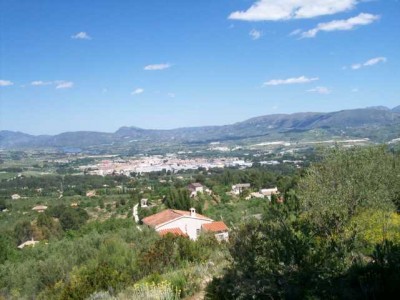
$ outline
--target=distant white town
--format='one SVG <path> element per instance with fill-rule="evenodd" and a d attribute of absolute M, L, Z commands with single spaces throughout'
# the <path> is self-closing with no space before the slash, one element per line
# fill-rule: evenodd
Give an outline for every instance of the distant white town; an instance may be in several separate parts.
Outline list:
<path fill-rule="evenodd" d="M 168 171 L 175 173 L 181 170 L 194 170 L 200 168 L 206 169 L 232 167 L 246 168 L 251 167 L 253 163 L 233 157 L 234 158 L 214 158 L 210 159 L 204 158 L 195 158 L 187 159 L 179 158 L 173 154 L 167 154 L 166 156 L 158 155 L 127 160 L 121 159 L 103 160 L 96 164 L 81 166 L 78 168 L 82 171 L 92 175 L 99 175 L 103 176 L 113 174 L 119 174 L 128 176 L 132 173 L 146 173 L 162 171 Z"/>

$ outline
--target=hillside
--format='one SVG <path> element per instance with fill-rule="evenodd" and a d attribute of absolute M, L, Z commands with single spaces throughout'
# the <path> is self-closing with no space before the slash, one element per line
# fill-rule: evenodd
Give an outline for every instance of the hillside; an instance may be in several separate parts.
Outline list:
<path fill-rule="evenodd" d="M 391 110 L 393 111 L 391 112 L 400 113 L 400 105 L 398 106 L 397 106 Z"/>
<path fill-rule="evenodd" d="M 317 129 L 324 131 L 325 136 L 331 136 L 344 135 L 350 137 L 363 137 L 378 141 L 397 138 L 397 129 L 400 124 L 400 105 L 392 110 L 375 107 L 360 109 L 348 110 L 326 113 L 316 113 L 312 112 L 288 114 L 276 114 L 257 117 L 229 125 L 180 128 L 167 130 L 151 130 L 134 127 L 122 127 L 114 133 L 90 132 L 91 131 L 68 132 L 52 136 L 36 136 L 25 134 L 20 132 L 0 131 L 0 147 L 4 148 L 57 147 L 79 147 L 84 148 L 96 146 L 106 146 L 111 147 L 125 145 L 138 141 L 143 143 L 166 142 L 173 144 L 184 143 L 207 143 L 212 141 L 239 140 L 250 138 L 271 136 L 275 138 L 286 139 L 289 133 L 291 139 L 302 139 L 304 133 Z"/>

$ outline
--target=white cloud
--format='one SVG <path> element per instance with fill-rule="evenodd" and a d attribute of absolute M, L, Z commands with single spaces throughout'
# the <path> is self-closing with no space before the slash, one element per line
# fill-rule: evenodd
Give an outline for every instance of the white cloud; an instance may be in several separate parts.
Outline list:
<path fill-rule="evenodd" d="M 374 15 L 366 13 L 360 13 L 359 15 L 348 19 L 342 20 L 335 20 L 330 22 L 324 23 L 320 23 L 314 28 L 310 30 L 302 32 L 296 32 L 303 38 L 314 38 L 318 33 L 322 31 L 326 32 L 339 31 L 344 31 L 351 30 L 357 27 L 362 26 L 368 25 L 372 23 L 380 18 L 378 15 Z"/>
<path fill-rule="evenodd" d="M 33 81 L 29 84 L 32 86 L 38 86 L 55 85 L 56 90 L 57 89 L 63 89 L 72 88 L 74 84 L 73 82 L 69 81 L 62 80 L 50 81 L 43 81 L 39 80 L 37 81 Z"/>
<path fill-rule="evenodd" d="M 138 95 L 143 93 L 144 91 L 144 89 L 142 88 L 138 88 L 136 89 L 130 93 L 132 94 L 130 95 Z"/>
<path fill-rule="evenodd" d="M 90 40 L 92 39 L 91 36 L 90 36 L 85 32 L 80 32 L 76 34 L 71 36 L 72 39 L 77 39 Z"/>
<path fill-rule="evenodd" d="M 301 29 L 297 29 L 293 31 L 288 35 L 291 36 L 292 36 L 300 34 L 302 31 Z"/>
<path fill-rule="evenodd" d="M 0 80 L 0 86 L 10 86 L 14 84 L 14 83 L 8 80 Z"/>
<path fill-rule="evenodd" d="M 55 81 L 56 87 L 56 89 L 63 89 L 72 88 L 74 84 L 73 82 L 67 81 Z"/>
<path fill-rule="evenodd" d="M 171 67 L 171 64 L 167 63 L 162 63 L 164 64 L 154 64 L 148 65 L 144 67 L 144 70 L 151 71 L 158 70 L 162 70 L 167 69 Z"/>
<path fill-rule="evenodd" d="M 386 57 L 375 57 L 377 58 L 373 58 L 363 63 L 359 63 L 351 65 L 351 69 L 356 70 L 357 70 L 364 67 L 369 67 L 380 63 L 384 63 L 388 60 L 387 59 Z"/>
<path fill-rule="evenodd" d="M 249 33 L 250 37 L 254 40 L 259 40 L 257 39 L 261 38 L 262 34 L 262 32 L 258 30 L 254 29 L 252 29 Z"/>
<path fill-rule="evenodd" d="M 276 21 L 294 19 L 304 19 L 327 15 L 332 15 L 341 12 L 351 10 L 357 5 L 360 0 L 257 0 L 251 7 L 244 11 L 237 11 L 230 14 L 228 19 L 247 21 Z"/>
<path fill-rule="evenodd" d="M 317 87 L 307 90 L 307 92 L 309 92 L 321 94 L 330 94 L 331 92 L 331 90 L 326 87 L 321 86 L 317 86 Z"/>
<path fill-rule="evenodd" d="M 371 66 L 375 65 L 379 63 L 384 63 L 388 60 L 387 59 L 386 57 L 375 57 L 377 58 L 373 58 L 364 63 L 364 66 Z"/>
<path fill-rule="evenodd" d="M 354 70 L 356 70 L 361 68 L 362 66 L 362 64 L 354 64 L 350 67 Z"/>
<path fill-rule="evenodd" d="M 296 84 L 302 84 L 311 82 L 319 80 L 319 77 L 309 78 L 305 76 L 301 76 L 296 78 L 280 79 L 275 79 L 265 82 L 264 85 L 275 86 L 279 85 Z"/>
<path fill-rule="evenodd" d="M 32 81 L 31 84 L 33 86 L 39 86 L 52 85 L 53 83 L 54 82 L 46 81 L 48 82 L 44 81 Z"/>

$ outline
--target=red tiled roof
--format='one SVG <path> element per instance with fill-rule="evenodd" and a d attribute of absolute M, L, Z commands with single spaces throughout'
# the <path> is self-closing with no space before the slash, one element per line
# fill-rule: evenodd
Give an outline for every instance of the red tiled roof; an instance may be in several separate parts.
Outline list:
<path fill-rule="evenodd" d="M 153 215 L 147 217 L 142 220 L 143 223 L 149 226 L 154 227 L 172 220 L 179 218 L 183 216 L 190 216 L 190 211 L 175 210 L 171 209 L 168 209 Z M 201 219 L 208 220 L 212 220 L 200 214 L 196 213 L 196 218 Z"/>
<path fill-rule="evenodd" d="M 223 231 L 227 231 L 228 229 L 228 228 L 224 222 L 220 221 L 215 221 L 217 222 L 214 222 L 206 224 L 202 224 L 202 228 L 206 231 L 218 232 Z"/>
<path fill-rule="evenodd" d="M 158 234 L 161 236 L 163 236 L 169 233 L 174 234 L 172 235 L 183 236 L 187 236 L 181 229 L 177 227 L 178 228 L 172 228 L 160 230 L 159 229 Z"/>

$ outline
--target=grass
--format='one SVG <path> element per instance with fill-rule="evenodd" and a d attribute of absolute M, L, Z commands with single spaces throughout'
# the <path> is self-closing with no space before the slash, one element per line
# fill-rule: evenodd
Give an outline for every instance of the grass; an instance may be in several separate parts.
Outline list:
<path fill-rule="evenodd" d="M 17 173 L 5 172 L 0 172 L 0 181 L 5 180 L 7 180 L 13 178 L 17 176 Z"/>

